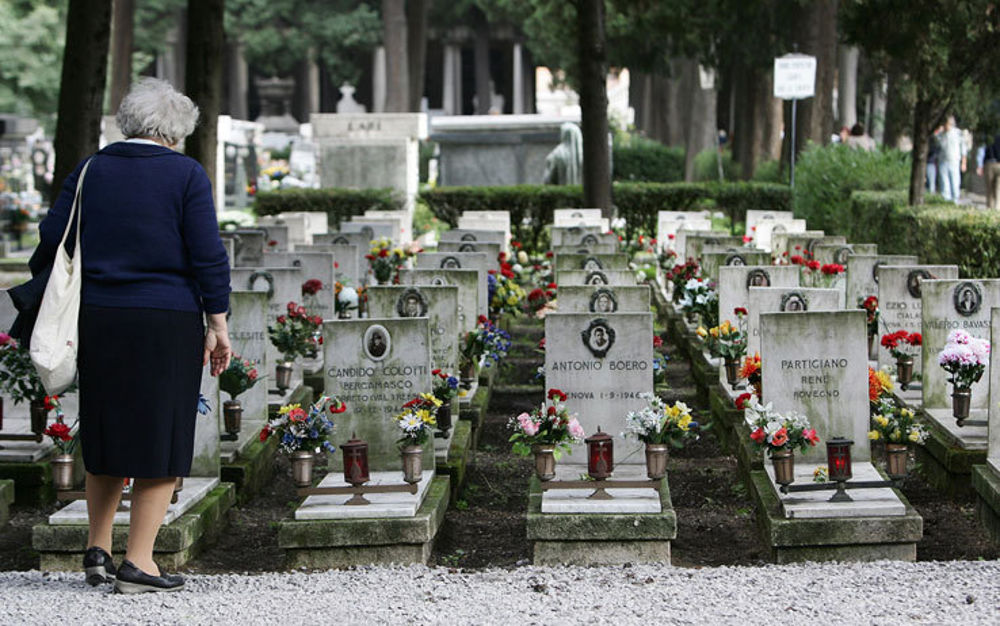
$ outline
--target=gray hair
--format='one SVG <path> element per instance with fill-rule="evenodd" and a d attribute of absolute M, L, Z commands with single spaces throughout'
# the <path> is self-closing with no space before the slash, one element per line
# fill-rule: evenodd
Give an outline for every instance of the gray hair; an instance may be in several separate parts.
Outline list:
<path fill-rule="evenodd" d="M 199 115 L 199 109 L 190 98 L 179 92 L 167 81 L 154 78 L 146 77 L 138 80 L 122 100 L 116 115 L 116 121 L 125 138 L 144 137 L 158 138 L 171 145 L 177 144 L 194 131 Z"/>

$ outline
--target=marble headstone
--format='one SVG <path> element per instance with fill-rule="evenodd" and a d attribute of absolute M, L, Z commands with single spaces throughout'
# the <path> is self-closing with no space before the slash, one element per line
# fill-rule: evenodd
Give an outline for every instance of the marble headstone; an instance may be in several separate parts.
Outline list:
<path fill-rule="evenodd" d="M 842 265 L 846 268 L 850 257 L 856 254 L 861 255 L 877 255 L 877 244 L 837 244 L 823 243 L 814 245 L 813 258 L 823 264 L 829 264 L 834 263 Z"/>
<path fill-rule="evenodd" d="M 400 284 L 411 286 L 417 285 L 438 286 L 454 286 L 458 288 L 458 326 L 456 332 L 463 333 L 473 330 L 476 326 L 478 315 L 488 315 L 488 302 L 479 303 L 479 274 L 477 270 L 450 270 L 415 269 L 399 271 Z"/>
<path fill-rule="evenodd" d="M 552 227 L 550 231 L 551 244 L 553 248 L 562 246 L 581 247 L 604 245 L 617 246 L 618 240 L 617 235 L 603 231 L 598 227 L 586 227 L 573 226 L 569 227 Z"/>
<path fill-rule="evenodd" d="M 264 261 L 265 267 L 297 267 L 302 269 L 303 282 L 314 278 L 322 283 L 322 288 L 314 295 L 300 295 L 301 301 L 312 313 L 320 315 L 325 319 L 331 319 L 335 318 L 334 299 L 334 287 L 335 275 L 333 254 L 324 252 L 279 252 L 266 255 Z"/>
<path fill-rule="evenodd" d="M 657 239 L 661 248 L 681 251 L 683 248 L 683 234 L 687 232 L 706 231 L 711 231 L 712 227 L 711 220 L 704 217 L 695 218 L 681 221 L 659 219 L 657 227 Z"/>
<path fill-rule="evenodd" d="M 234 254 L 230 257 L 232 267 L 257 267 L 261 265 L 265 247 L 267 243 L 264 232 L 259 230 L 251 230 L 242 229 L 233 231 L 224 231 L 219 234 L 224 239 L 233 239 Z"/>
<path fill-rule="evenodd" d="M 927 279 L 953 279 L 958 277 L 958 266 L 936 266 L 926 265 L 892 266 L 884 265 L 879 267 L 879 286 L 880 328 L 879 341 L 883 335 L 901 330 L 922 333 L 921 302 L 921 283 Z M 892 366 L 896 363 L 888 350 L 878 350 L 878 363 L 880 367 Z M 919 374 L 922 370 L 922 358 L 914 358 L 914 375 Z"/>
<path fill-rule="evenodd" d="M 756 246 L 769 251 L 773 251 L 773 238 L 775 234 L 804 233 L 807 229 L 806 220 L 802 219 L 776 219 L 757 223 L 756 230 L 748 230 Z"/>
<path fill-rule="evenodd" d="M 260 292 L 244 291 L 233 291 L 230 296 L 230 305 L 229 328 L 233 354 L 257 363 L 258 376 L 264 377 L 273 375 L 273 364 L 267 357 L 269 342 L 267 327 L 270 321 L 268 313 L 268 300 L 266 294 Z M 237 442 L 222 442 L 223 452 L 231 455 L 233 451 L 241 450 L 254 439 L 268 417 L 268 386 L 266 380 L 262 380 L 253 387 L 238 396 L 243 408 L 243 425 Z M 222 401 L 229 400 L 228 394 L 222 392 Z"/>
<path fill-rule="evenodd" d="M 415 257 L 416 262 L 415 269 L 471 269 L 479 272 L 478 281 L 478 302 L 488 302 L 488 279 L 489 271 L 493 266 L 487 253 L 481 252 L 440 252 L 434 253 L 422 252 Z"/>
<path fill-rule="evenodd" d="M 399 237 L 396 226 L 392 223 L 386 222 L 379 222 L 357 221 L 364 218 L 355 216 L 348 221 L 341 222 L 339 229 L 339 233 L 354 233 L 363 235 L 367 247 L 371 241 L 378 239 L 386 238 L 397 243 L 399 242 Z M 314 242 L 319 243 L 314 239 Z"/>
<path fill-rule="evenodd" d="M 566 313 L 596 313 L 600 314 L 615 313 L 629 313 L 646 312 L 650 310 L 650 290 L 647 285 L 629 286 L 614 286 L 604 287 L 563 285 L 558 288 L 557 300 L 559 312 Z"/>
<path fill-rule="evenodd" d="M 825 235 L 824 231 L 816 230 L 807 230 L 800 232 L 792 232 L 791 230 L 778 232 L 772 230 L 771 237 L 771 253 L 777 258 L 787 258 L 797 254 L 801 255 L 809 240 L 816 238 L 821 238 Z"/>
<path fill-rule="evenodd" d="M 721 233 L 708 233 L 700 232 L 696 234 L 688 234 L 685 240 L 685 258 L 700 260 L 704 251 L 714 247 L 720 251 L 724 251 L 730 248 L 739 248 L 743 246 L 743 241 L 742 237 L 729 235 Z"/>
<path fill-rule="evenodd" d="M 746 210 L 745 227 L 745 231 L 749 233 L 753 232 L 756 227 L 763 223 L 781 221 L 789 221 L 795 218 L 792 211 L 778 211 L 754 209 Z"/>
<path fill-rule="evenodd" d="M 368 305 L 369 315 L 374 318 L 428 317 L 431 348 L 431 363 L 433 368 L 440 368 L 453 373 L 458 371 L 459 338 L 458 307 L 458 287 L 450 286 L 373 286 L 368 289 Z"/>
<path fill-rule="evenodd" d="M 591 271 L 595 270 L 614 271 L 625 271 L 629 269 L 627 255 L 621 254 L 586 254 L 570 253 L 568 254 L 559 254 L 554 257 L 554 270 L 557 275 L 563 271 L 576 270 Z"/>
<path fill-rule="evenodd" d="M 452 229 L 441 232 L 439 241 L 456 242 L 472 242 L 495 243 L 502 246 L 506 246 L 505 238 L 503 233 L 499 231 L 483 230 L 457 229 Z"/>
<path fill-rule="evenodd" d="M 602 286 L 610 285 L 627 286 L 637 285 L 635 272 L 627 271 L 595 270 L 591 271 L 577 270 L 563 270 L 558 273 L 557 280 L 559 287 L 577 285 Z"/>
<path fill-rule="evenodd" d="M 485 254 L 488 262 L 488 269 L 500 270 L 499 257 L 502 247 L 500 244 L 488 242 L 451 242 L 441 241 L 438 245 L 438 253 L 449 253 L 456 252 Z"/>
<path fill-rule="evenodd" d="M 798 268 L 793 266 L 764 266 L 728 266 L 720 268 L 717 286 L 719 297 L 719 303 L 720 321 L 728 319 L 735 321 L 733 310 L 739 307 L 747 308 L 749 304 L 748 290 L 753 287 L 795 288 L 799 286 L 799 275 Z"/>
<path fill-rule="evenodd" d="M 767 252 L 744 248 L 731 248 L 724 252 L 702 252 L 701 275 L 713 281 L 717 281 L 719 277 L 719 268 L 725 266 L 765 266 L 770 265 L 771 255 Z"/>
<path fill-rule="evenodd" d="M 846 300 L 845 307 L 857 306 L 859 302 L 870 296 L 878 296 L 878 268 L 883 265 L 915 265 L 919 262 L 916 256 L 900 255 L 869 255 L 853 254 L 848 257 L 846 273 Z"/>
<path fill-rule="evenodd" d="M 790 288 L 772 287 L 751 287 L 749 290 L 747 324 L 747 353 L 751 355 L 760 352 L 760 315 L 764 313 L 785 312 L 835 311 L 840 309 L 840 292 L 835 289 L 819 289 L 795 287 Z"/>

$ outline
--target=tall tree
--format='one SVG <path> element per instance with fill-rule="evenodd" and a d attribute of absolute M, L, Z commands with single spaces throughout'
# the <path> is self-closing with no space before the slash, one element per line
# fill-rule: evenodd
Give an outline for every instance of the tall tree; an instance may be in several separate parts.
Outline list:
<path fill-rule="evenodd" d="M 405 5 L 406 0 L 382 0 L 382 14 L 384 33 L 383 40 L 386 62 L 386 93 L 385 112 L 404 112 L 409 110 L 410 89 L 409 84 L 409 68 L 407 58 L 407 19 Z"/>
<path fill-rule="evenodd" d="M 225 37 L 224 26 L 225 0 L 189 0 L 187 12 L 187 41 L 185 79 L 185 92 L 199 107 L 201 113 L 198 126 L 185 143 L 185 153 L 200 162 L 214 186 L 220 181 L 215 181 L 217 145 L 217 121 L 222 99 L 222 74 Z"/>
<path fill-rule="evenodd" d="M 409 95 L 408 102 L 410 111 L 419 113 L 424 92 L 427 39 L 427 25 L 430 0 L 408 0 L 406 4 L 408 77 L 409 81 Z"/>
<path fill-rule="evenodd" d="M 121 101 L 127 92 L 131 83 L 132 73 L 132 57 L 134 36 L 134 18 L 135 0 L 114 0 L 113 9 L 112 50 L 111 54 L 112 62 L 110 104 L 109 109 L 113 112 L 117 111 Z"/>
<path fill-rule="evenodd" d="M 65 30 L 65 3 L 16 3 L 0 2 L 0 72 L 0 110 L 7 112 L 33 116 L 44 120 L 51 131 L 59 96 L 60 69 L 62 64 Z"/>
<path fill-rule="evenodd" d="M 584 204 L 588 207 L 601 208 L 605 217 L 613 217 L 611 185 L 607 111 L 608 103 L 606 87 L 607 73 L 607 56 L 605 36 L 605 11 L 604 0 L 577 0 L 580 85 L 581 126 L 583 138 L 583 192 Z"/>
<path fill-rule="evenodd" d="M 66 24 L 66 42 L 60 85 L 58 114 L 54 144 L 56 156 L 51 202 L 55 201 L 66 177 L 82 159 L 96 151 L 99 145 L 100 128 L 106 82 L 108 52 L 110 36 L 111 0 L 70 0 Z"/>
<path fill-rule="evenodd" d="M 828 144 L 834 127 L 834 110 L 833 93 L 838 60 L 837 53 L 837 0 L 811 0 L 798 6 L 791 12 L 794 16 L 792 23 L 791 40 L 800 52 L 816 57 L 815 96 L 797 102 L 796 153 L 801 152 L 810 141 L 820 145 Z M 785 128 L 791 128 L 791 104 L 786 107 Z M 784 154 L 789 154 L 791 133 L 785 133 Z"/>
<path fill-rule="evenodd" d="M 854 46 L 840 45 L 838 52 L 838 97 L 837 116 L 840 124 L 849 128 L 858 121 L 857 108 L 857 97 L 858 65 L 860 53 L 859 49 Z"/>

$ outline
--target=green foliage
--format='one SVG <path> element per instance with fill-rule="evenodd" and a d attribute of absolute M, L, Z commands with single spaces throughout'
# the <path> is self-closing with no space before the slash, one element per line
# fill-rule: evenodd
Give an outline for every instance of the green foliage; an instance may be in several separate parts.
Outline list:
<path fill-rule="evenodd" d="M 789 180 L 789 175 L 786 167 L 782 172 L 782 164 L 776 160 L 770 160 L 759 164 L 754 174 L 752 180 L 756 182 L 769 183 L 778 183 L 787 184 Z"/>
<path fill-rule="evenodd" d="M 844 209 L 852 192 L 859 190 L 881 191 L 906 189 L 910 175 L 909 155 L 893 149 L 868 152 L 837 144 L 822 147 L 811 144 L 801 156 L 796 168 L 795 211 L 796 217 L 807 219 L 810 228 L 835 232 L 843 232 L 850 226 L 846 223 L 847 213 Z"/>
<path fill-rule="evenodd" d="M 65 10 L 61 2 L 14 2 L 10 0 L 0 0 L 0 69 L 0 111 L 52 120 L 57 109 L 58 96 L 65 32 Z"/>
<path fill-rule="evenodd" d="M 696 155 L 694 165 L 694 180 L 710 182 L 719 180 L 718 166 L 718 160 L 716 154 L 716 149 L 712 148 L 701 151 Z M 722 154 L 722 161 L 723 177 L 725 181 L 734 181 L 739 180 L 739 166 L 733 160 L 731 151 L 725 150 Z"/>
<path fill-rule="evenodd" d="M 634 135 L 621 133 L 615 136 L 613 147 L 613 179 L 617 181 L 674 182 L 683 180 L 684 166 L 684 148 L 667 146 L 659 142 Z"/>
<path fill-rule="evenodd" d="M 285 212 L 314 211 L 327 212 L 330 229 L 339 228 L 340 223 L 354 215 L 361 215 L 367 210 L 396 210 L 401 209 L 404 201 L 390 189 L 349 190 L 345 189 L 326 188 L 322 189 L 287 189 L 258 193 L 255 198 L 254 209 L 258 216 L 279 214 Z"/>
<path fill-rule="evenodd" d="M 851 241 L 876 243 L 883 254 L 914 254 L 925 264 L 954 264 L 959 265 L 961 276 L 971 278 L 988 278 L 1000 275 L 1000 213 L 972 210 L 949 203 L 929 204 L 918 207 L 908 206 L 905 191 L 879 192 L 858 191 L 852 194 L 846 206 L 844 228 L 834 232 L 845 235 Z"/>

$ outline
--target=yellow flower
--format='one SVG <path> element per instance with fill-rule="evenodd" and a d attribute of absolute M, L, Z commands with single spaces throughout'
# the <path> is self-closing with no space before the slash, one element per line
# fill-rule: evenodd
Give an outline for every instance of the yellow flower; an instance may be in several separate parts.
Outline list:
<path fill-rule="evenodd" d="M 910 431 L 908 438 L 911 442 L 920 442 L 920 433 L 918 429 L 914 429 Z"/>
<path fill-rule="evenodd" d="M 689 426 L 692 421 L 692 417 L 688 414 L 684 414 L 686 415 L 682 415 L 678 421 L 678 425 L 681 430 L 686 431 L 689 429 Z"/>
<path fill-rule="evenodd" d="M 440 407 L 443 403 L 432 394 L 430 393 L 421 393 L 420 397 L 434 404 L 435 407 Z"/>
<path fill-rule="evenodd" d="M 709 332 L 713 337 L 718 338 L 719 336 L 719 328 L 717 327 L 713 327 Z"/>
<path fill-rule="evenodd" d="M 696 331 L 696 333 L 699 337 L 704 338 L 708 335 L 708 331 L 702 326 L 699 326 Z"/>
<path fill-rule="evenodd" d="M 905 408 L 901 409 L 901 415 L 906 418 L 912 418 L 914 414 L 913 411 Z"/>
<path fill-rule="evenodd" d="M 880 437 L 879 431 L 873 430 L 868 433 L 868 438 L 871 440 L 878 440 Z"/>
<path fill-rule="evenodd" d="M 279 410 L 279 415 L 286 415 L 292 411 L 301 408 L 301 404 L 295 403 L 297 404 L 283 405 Z"/>
<path fill-rule="evenodd" d="M 518 301 L 516 296 L 515 295 L 511 295 L 511 296 L 507 298 L 507 304 L 512 306 L 517 304 Z"/>
<path fill-rule="evenodd" d="M 885 416 L 881 415 L 876 415 L 873 419 L 875 423 L 882 427 L 888 426 L 888 420 Z"/>
<path fill-rule="evenodd" d="M 901 432 L 898 428 L 891 433 L 890 439 L 894 441 L 898 441 L 902 439 L 902 434 Z"/>
<path fill-rule="evenodd" d="M 887 393 L 893 391 L 893 384 L 891 379 L 888 373 L 884 371 L 880 370 L 875 374 L 883 390 L 883 393 Z"/>

